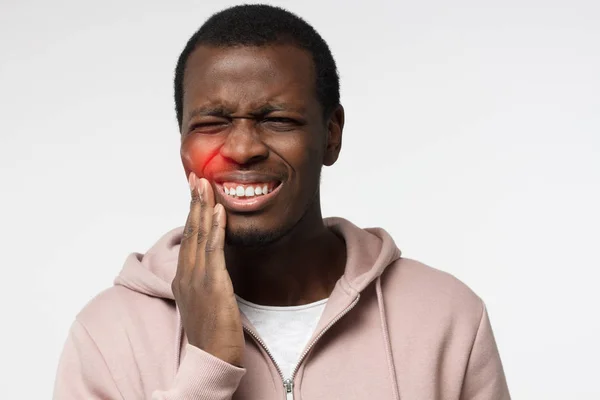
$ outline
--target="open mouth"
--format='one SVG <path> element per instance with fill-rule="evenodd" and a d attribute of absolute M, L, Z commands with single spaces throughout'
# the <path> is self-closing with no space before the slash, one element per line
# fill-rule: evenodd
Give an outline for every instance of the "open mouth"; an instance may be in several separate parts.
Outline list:
<path fill-rule="evenodd" d="M 221 197 L 223 206 L 228 210 L 245 212 L 256 211 L 266 206 L 278 193 L 282 185 L 281 181 L 272 180 L 267 182 L 215 182 L 217 190 Z"/>

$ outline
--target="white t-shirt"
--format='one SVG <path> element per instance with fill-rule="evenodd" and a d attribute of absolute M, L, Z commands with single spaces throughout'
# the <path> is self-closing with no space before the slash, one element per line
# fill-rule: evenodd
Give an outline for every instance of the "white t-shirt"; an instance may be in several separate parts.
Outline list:
<path fill-rule="evenodd" d="M 304 305 L 286 307 L 266 306 L 253 304 L 236 295 L 240 311 L 245 315 L 255 328 L 258 334 L 279 366 L 285 379 L 291 378 L 292 373 L 299 359 L 314 331 L 325 307 L 327 299 Z"/>

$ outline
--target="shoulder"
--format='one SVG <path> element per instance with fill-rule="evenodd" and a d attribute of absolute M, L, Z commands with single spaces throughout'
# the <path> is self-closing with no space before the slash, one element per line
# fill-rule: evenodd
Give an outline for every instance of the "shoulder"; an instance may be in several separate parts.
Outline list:
<path fill-rule="evenodd" d="M 139 336 L 149 329 L 158 324 L 171 325 L 175 323 L 175 308 L 173 302 L 139 293 L 119 285 L 116 285 L 101 292 L 89 301 L 77 315 L 76 320 L 87 332 L 100 348 L 113 346 L 115 341 L 122 340 L 128 341 L 133 337 Z"/>
<path fill-rule="evenodd" d="M 89 331 L 95 331 L 100 330 L 100 327 L 106 327 L 107 323 L 119 321 L 127 315 L 129 310 L 132 306 L 131 301 L 136 294 L 125 288 L 120 286 L 114 286 L 104 290 L 93 297 L 82 309 L 76 316 L 76 320 Z"/>
<path fill-rule="evenodd" d="M 389 300 L 393 308 L 394 303 L 408 305 L 413 311 L 426 313 L 455 320 L 469 321 L 472 325 L 477 326 L 484 311 L 484 304 L 481 298 L 466 284 L 451 274 L 432 267 L 416 260 L 405 258 L 400 258 L 388 267 L 382 276 L 382 284 L 385 288 L 386 304 Z"/>
<path fill-rule="evenodd" d="M 84 373 L 93 376 L 106 373 L 109 379 L 113 380 L 123 398 L 150 398 L 150 394 L 156 389 L 167 387 L 172 378 L 177 359 L 178 349 L 175 345 L 180 339 L 174 302 L 136 292 L 118 285 L 97 294 L 78 314 L 71 330 L 69 346 L 74 349 L 78 364 L 84 369 Z M 98 365 L 104 366 L 104 371 L 96 370 Z"/>

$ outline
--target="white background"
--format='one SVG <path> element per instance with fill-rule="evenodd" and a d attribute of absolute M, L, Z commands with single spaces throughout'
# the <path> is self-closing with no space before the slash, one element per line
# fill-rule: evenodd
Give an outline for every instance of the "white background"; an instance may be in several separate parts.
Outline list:
<path fill-rule="evenodd" d="M 600 293 L 598 289 L 600 236 L 600 1 L 507 0 L 501 1 L 319 1 L 276 1 L 305 18 L 326 38 L 338 62 L 347 121 L 340 162 L 323 172 L 323 214 L 343 216 L 362 226 L 382 226 L 391 232 L 405 255 L 456 275 L 486 300 L 513 399 L 600 399 Z M 233 3 L 221 1 L 1 1 L 0 15 L 0 219 L 2 278 L 0 321 L 0 397 L 8 399 L 50 399 L 56 366 L 71 321 L 89 299 L 112 284 L 128 252 L 144 251 L 165 232 L 184 223 L 189 203 L 187 182 L 179 158 L 179 141 L 172 96 L 172 78 L 176 59 L 189 37 L 211 13 Z"/>

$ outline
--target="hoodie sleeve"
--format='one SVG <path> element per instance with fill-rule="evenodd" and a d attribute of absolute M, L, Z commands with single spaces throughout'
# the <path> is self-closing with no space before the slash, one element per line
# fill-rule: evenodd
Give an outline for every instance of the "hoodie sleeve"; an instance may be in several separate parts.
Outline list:
<path fill-rule="evenodd" d="M 230 400 L 237 389 L 240 382 L 246 370 L 232 365 L 194 346 L 187 344 L 185 356 L 181 363 L 172 388 L 166 391 L 157 391 L 153 393 L 152 400 L 158 400 L 201 399 L 204 400 Z"/>
<path fill-rule="evenodd" d="M 81 323 L 74 321 L 60 359 L 55 383 L 53 399 L 58 400 L 93 399 L 123 399 L 103 357 L 95 343 Z"/>
<path fill-rule="evenodd" d="M 497 346 L 495 340 L 485 304 L 483 304 L 483 310 L 479 326 L 474 341 L 467 367 L 462 389 L 460 400 L 510 400 L 510 396 L 503 368 Z"/>
<path fill-rule="evenodd" d="M 71 329 L 60 359 L 55 383 L 53 400 L 79 400 L 83 399 L 96 400 L 121 400 L 125 398 L 115 381 L 105 360 L 100 350 L 84 326 L 76 320 Z M 229 364 L 205 352 L 198 348 L 188 344 L 186 348 L 186 352 L 171 388 L 165 391 L 155 391 L 152 395 L 152 400 L 230 400 L 237 388 L 246 370 Z"/>

